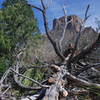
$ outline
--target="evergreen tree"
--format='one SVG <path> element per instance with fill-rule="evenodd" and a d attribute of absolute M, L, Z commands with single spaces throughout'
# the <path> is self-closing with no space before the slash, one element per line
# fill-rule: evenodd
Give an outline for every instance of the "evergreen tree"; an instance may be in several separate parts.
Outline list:
<path fill-rule="evenodd" d="M 25 5 L 27 4 L 26 0 L 13 0 L 9 1 L 11 0 L 6 0 L 4 4 L 5 5 L 6 3 L 6 6 L 4 6 L 3 10 L 5 21 L 5 22 L 7 25 L 6 34 L 8 34 L 11 38 L 13 41 L 13 42 L 15 46 L 16 42 L 21 42 L 27 40 L 27 38 L 37 31 L 37 27 L 35 17 L 34 19 L 34 15 L 32 10 L 29 6 Z"/>
<path fill-rule="evenodd" d="M 12 52 L 15 49 L 16 45 L 22 45 L 22 44 L 27 42 L 28 39 L 32 38 L 32 37 L 38 30 L 36 20 L 34 16 L 34 14 L 31 8 L 27 5 L 27 1 L 25 0 L 6 0 L 3 4 L 3 8 L 0 9 L 0 59 L 4 58 L 3 59 L 2 63 L 0 60 L 0 68 L 2 68 L 2 65 L 6 67 L 7 66 L 9 66 L 9 63 L 8 65 L 4 62 L 7 61 L 7 62 L 11 61 L 12 57 L 11 59 Z M 0 70 L 1 72 L 3 71 L 1 70 Z"/>
<path fill-rule="evenodd" d="M 11 5 L 13 5 L 19 2 L 27 4 L 26 3 L 28 2 L 25 0 L 5 0 L 3 4 L 4 7 Z"/>

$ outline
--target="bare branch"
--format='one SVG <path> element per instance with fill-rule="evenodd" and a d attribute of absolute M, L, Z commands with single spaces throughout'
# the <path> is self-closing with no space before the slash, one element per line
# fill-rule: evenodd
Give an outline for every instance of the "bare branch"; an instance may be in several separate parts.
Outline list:
<path fill-rule="evenodd" d="M 16 82 L 18 86 L 23 89 L 28 90 L 39 90 L 43 87 L 36 87 L 26 86 L 21 83 L 19 79 L 18 81 L 18 76 L 17 78 L 16 74 L 14 74 L 14 78 L 15 84 Z"/>
<path fill-rule="evenodd" d="M 10 72 L 10 69 L 8 69 L 3 75 L 0 80 L 0 86 L 1 86 L 6 78 Z"/>
<path fill-rule="evenodd" d="M 37 66 L 29 65 L 23 68 L 26 68 L 24 69 L 36 68 L 34 69 L 41 68 L 48 68 L 53 64 L 45 64 L 47 65 L 43 65 Z"/>
<path fill-rule="evenodd" d="M 35 8 L 40 11 L 42 12 L 44 23 L 45 31 L 48 38 L 53 46 L 56 53 L 62 60 L 65 60 L 65 58 L 61 52 L 60 52 L 59 48 L 58 43 L 55 43 L 57 42 L 53 40 L 49 33 L 48 21 L 47 18 L 46 13 L 46 9 L 47 9 L 44 3 L 44 0 L 41 0 L 41 2 L 43 9 L 42 9 L 30 4 L 28 4 L 30 7 Z"/>
<path fill-rule="evenodd" d="M 91 15 L 88 15 L 88 12 L 90 8 L 90 4 L 89 3 L 86 9 L 85 16 L 85 17 L 83 21 L 84 24 Z"/>
<path fill-rule="evenodd" d="M 41 2 L 43 9 L 43 14 L 42 12 L 44 21 L 45 31 L 47 36 L 53 46 L 56 53 L 62 60 L 65 60 L 65 58 L 61 52 L 60 51 L 58 45 L 52 38 L 49 33 L 48 20 L 47 19 L 46 12 L 46 8 L 44 2 L 43 1 L 45 0 L 41 0 Z"/>
<path fill-rule="evenodd" d="M 84 87 L 84 86 L 97 89 L 100 90 L 100 84 L 92 83 L 89 82 L 76 77 L 68 72 L 66 73 L 66 77 L 72 81 L 74 81 L 78 87 L 79 86 Z"/>
<path fill-rule="evenodd" d="M 63 10 L 65 18 L 65 24 L 62 35 L 61 39 L 59 41 L 59 48 L 62 54 L 62 42 L 64 38 L 66 31 L 66 29 L 68 25 L 72 20 L 68 22 L 67 21 L 67 12 L 65 8 L 65 6 L 63 6 Z"/>
<path fill-rule="evenodd" d="M 91 65 L 90 64 L 86 65 L 74 74 L 76 75 L 76 76 L 85 71 L 86 71 L 91 68 L 97 70 L 99 72 L 97 69 L 99 68 L 100 63 Z"/>
<path fill-rule="evenodd" d="M 12 87 L 10 86 L 0 95 L 2 96 L 7 93 L 7 91 Z"/>
<path fill-rule="evenodd" d="M 10 70 L 19 76 L 23 77 L 35 83 L 41 87 L 49 88 L 48 87 L 47 85 L 43 85 L 33 79 L 23 75 L 24 74 L 21 74 L 17 72 L 12 68 L 10 68 Z"/>
<path fill-rule="evenodd" d="M 71 90 L 70 93 L 76 95 L 82 94 L 86 94 L 90 92 L 89 91 L 84 89 L 80 89 L 78 90 L 74 88 L 74 89 Z"/>
<path fill-rule="evenodd" d="M 85 48 L 81 51 L 80 51 L 78 55 L 77 55 L 71 59 L 71 62 L 76 62 L 80 59 L 84 57 L 86 54 L 90 53 L 93 49 L 94 48 L 98 46 L 96 45 L 100 40 L 100 35 L 99 33 L 97 40 L 95 41 L 94 42 L 91 46 Z"/>
<path fill-rule="evenodd" d="M 40 11 L 41 12 L 42 12 L 44 11 L 40 8 L 30 4 L 27 4 L 28 6 L 36 9 Z"/>
<path fill-rule="evenodd" d="M 46 4 L 46 9 L 48 9 L 51 5 L 53 1 L 54 0 L 49 0 L 48 4 Z"/>
<path fill-rule="evenodd" d="M 40 94 L 35 94 L 37 95 L 28 96 L 25 98 L 20 99 L 22 100 L 40 100 L 38 98 Z"/>
<path fill-rule="evenodd" d="M 77 48 L 78 43 L 80 39 L 80 37 L 82 33 L 84 26 L 84 24 L 88 18 L 88 14 L 87 16 L 88 12 L 88 11 L 90 7 L 90 5 L 88 5 L 86 10 L 85 17 L 79 31 L 77 36 L 76 39 L 74 46 L 74 47 L 70 56 L 67 62 L 67 66 L 70 73 L 71 71 L 71 65 L 70 67 L 71 60 L 73 57 Z"/>
<path fill-rule="evenodd" d="M 71 68 L 70 65 L 72 57 L 73 59 L 73 55 L 74 55 L 77 48 L 77 47 L 80 37 L 82 29 L 81 27 L 80 31 L 77 36 L 74 47 L 70 56 L 67 62 L 67 66 L 70 73 L 71 72 Z"/>
<path fill-rule="evenodd" d="M 36 66 L 31 65 L 23 68 L 25 68 L 25 70 L 32 68 L 34 69 L 34 68 L 38 69 L 39 68 L 50 68 L 55 71 L 60 71 L 60 67 L 59 67 L 54 64 L 48 64 L 44 65 Z"/>

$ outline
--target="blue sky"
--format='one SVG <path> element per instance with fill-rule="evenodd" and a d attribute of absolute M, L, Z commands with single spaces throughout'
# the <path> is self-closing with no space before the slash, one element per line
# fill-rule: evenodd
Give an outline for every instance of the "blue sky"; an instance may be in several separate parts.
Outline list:
<path fill-rule="evenodd" d="M 66 7 L 67 13 L 68 15 L 73 14 L 80 16 L 82 19 L 84 16 L 85 10 L 87 5 L 90 4 L 91 6 L 89 12 L 89 13 L 91 16 L 88 20 L 86 24 L 86 26 L 91 26 L 95 28 L 96 26 L 95 22 L 95 18 L 99 18 L 100 20 L 100 0 L 51 0 L 45 0 L 47 6 L 48 4 L 49 6 L 49 7 L 47 11 L 48 21 L 49 19 L 49 26 L 51 30 L 52 28 L 52 23 L 54 18 L 58 18 L 64 15 L 62 10 L 62 6 L 65 5 Z M 35 13 L 36 19 L 37 17 L 39 27 L 41 32 L 44 32 L 44 29 L 42 17 L 41 13 L 34 9 L 33 9 Z M 40 0 L 29 0 L 27 1 L 31 4 L 37 5 L 35 6 L 41 7 Z M 1 5 L 4 0 L 0 0 L 0 5 Z M 51 1 L 52 1 L 52 5 L 51 2 Z"/>

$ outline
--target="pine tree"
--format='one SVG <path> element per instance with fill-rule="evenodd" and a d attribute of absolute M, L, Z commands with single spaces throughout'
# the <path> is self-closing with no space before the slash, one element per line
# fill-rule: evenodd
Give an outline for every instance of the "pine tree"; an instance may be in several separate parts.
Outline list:
<path fill-rule="evenodd" d="M 25 0 L 5 0 L 5 2 L 3 4 L 3 8 L 0 9 L 0 59 L 3 59 L 1 60 L 0 61 L 0 68 L 2 68 L 2 65 L 6 67 L 7 66 L 9 66 L 9 64 L 5 64 L 9 62 L 11 63 L 12 59 L 12 53 L 14 50 L 16 46 L 17 45 L 21 46 L 26 43 L 28 39 L 31 39 L 34 34 L 38 31 L 36 20 L 34 16 L 33 10 L 27 5 L 27 1 Z M 0 70 L 1 72 L 3 71 L 1 70 Z"/>
<path fill-rule="evenodd" d="M 28 6 L 27 5 L 27 1 L 25 0 L 13 0 L 9 1 L 11 0 L 6 0 L 4 4 L 5 5 L 3 9 L 4 14 L 5 22 L 7 25 L 7 29 L 6 33 L 10 36 L 13 41 L 14 45 L 19 41 L 20 42 L 24 41 L 25 42 L 24 40 L 28 40 L 26 39 L 37 31 L 36 19 L 35 21 L 33 10 L 32 12 L 32 9 Z"/>

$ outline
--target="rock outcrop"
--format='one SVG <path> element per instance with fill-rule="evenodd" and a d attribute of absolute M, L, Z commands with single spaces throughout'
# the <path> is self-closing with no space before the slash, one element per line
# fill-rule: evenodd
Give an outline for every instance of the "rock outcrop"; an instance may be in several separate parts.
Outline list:
<path fill-rule="evenodd" d="M 42 61 L 51 62 L 56 61 L 54 62 L 59 62 L 60 59 L 56 54 L 50 42 L 46 36 L 47 35 L 43 35 L 41 41 L 40 39 L 40 44 L 39 46 L 35 48 L 31 47 L 30 52 L 33 52 L 30 55 L 31 58 L 29 59 L 33 60 L 30 62 L 34 62 L 35 58 L 36 57 L 42 60 Z M 72 19 L 73 19 L 72 22 L 69 23 L 66 29 L 65 35 L 63 40 L 61 44 L 62 48 L 62 50 L 63 54 L 67 54 L 65 53 L 67 52 L 70 45 L 74 46 L 76 38 L 78 34 L 78 32 L 82 24 L 82 20 L 77 16 L 73 15 L 72 16 L 68 16 L 68 21 Z M 80 39 L 77 47 L 77 51 L 80 51 L 84 49 L 82 48 L 90 47 L 97 39 L 99 35 L 94 29 L 90 27 L 86 27 L 83 31 L 80 37 Z M 65 17 L 62 17 L 58 19 L 54 19 L 53 24 L 53 28 L 50 32 L 50 34 L 54 40 L 58 42 L 61 39 L 65 23 Z M 100 43 L 98 43 L 97 48 L 94 50 L 89 54 L 88 53 L 88 57 L 92 57 L 91 58 L 95 57 L 96 60 L 97 58 L 99 62 L 100 60 Z"/>
<path fill-rule="evenodd" d="M 81 18 L 75 15 L 70 15 L 72 16 L 67 16 L 67 20 L 68 24 L 66 28 L 66 29 L 71 30 L 76 30 L 74 31 L 79 32 L 81 26 L 83 22 L 82 22 Z M 62 29 L 63 29 L 65 25 L 65 23 L 66 17 L 64 16 L 58 19 L 54 19 L 53 24 L 53 29 L 59 29 L 57 30 Z"/>
<path fill-rule="evenodd" d="M 70 18 L 70 21 L 73 17 L 74 21 L 73 19 L 72 22 L 68 24 L 67 28 L 66 29 L 65 35 L 64 37 L 61 46 L 62 44 L 62 50 L 64 54 L 66 50 L 67 51 L 70 45 L 74 46 L 76 38 L 78 34 L 78 30 L 79 30 L 82 24 L 82 20 L 78 17 L 74 15 L 70 16 L 68 16 L 68 22 Z M 83 31 L 80 37 L 80 38 L 77 48 L 78 51 L 81 51 L 83 48 L 91 46 L 97 39 L 99 35 L 94 29 L 90 27 L 86 27 Z M 63 32 L 63 31 L 65 24 L 65 17 L 60 17 L 62 18 L 56 19 L 54 20 L 53 24 L 53 28 L 50 32 L 50 33 L 54 40 L 58 41 L 57 42 L 61 39 Z"/>

